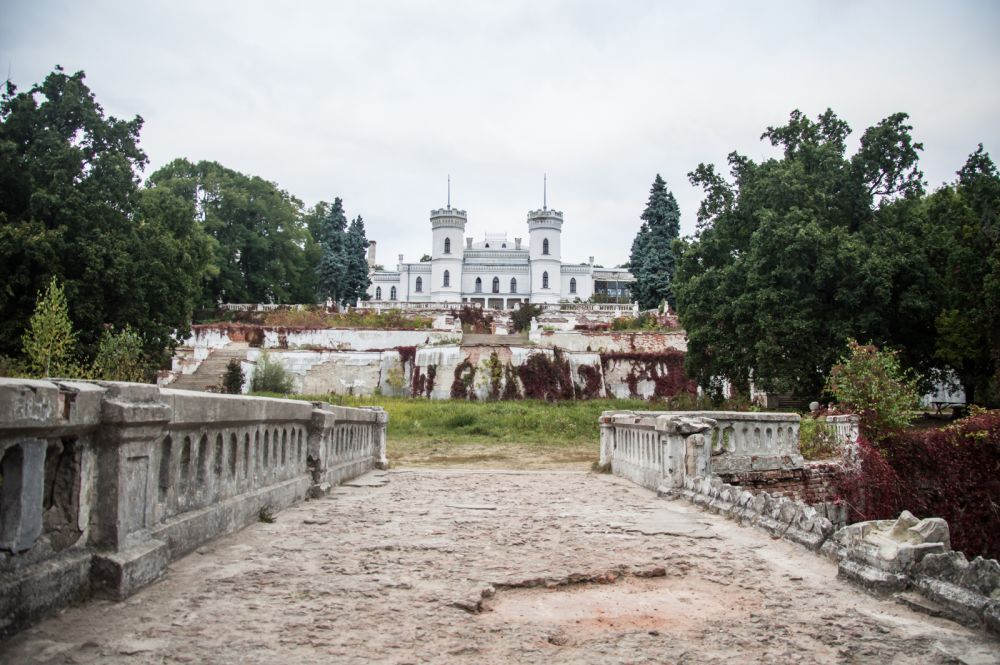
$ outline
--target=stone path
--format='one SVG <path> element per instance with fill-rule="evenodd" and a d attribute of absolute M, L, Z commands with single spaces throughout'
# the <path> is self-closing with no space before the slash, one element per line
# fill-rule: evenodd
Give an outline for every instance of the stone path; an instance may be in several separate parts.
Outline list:
<path fill-rule="evenodd" d="M 0 648 L 2 663 L 421 663 L 425 662 L 720 663 L 1000 663 L 1000 643 L 956 624 L 918 614 L 890 600 L 877 600 L 836 579 L 834 565 L 798 547 L 701 511 L 681 501 L 667 501 L 616 477 L 574 472 L 420 471 L 377 472 L 337 489 L 332 496 L 282 511 L 274 524 L 256 524 L 174 563 L 165 578 L 124 602 L 93 601 L 22 633 Z"/>

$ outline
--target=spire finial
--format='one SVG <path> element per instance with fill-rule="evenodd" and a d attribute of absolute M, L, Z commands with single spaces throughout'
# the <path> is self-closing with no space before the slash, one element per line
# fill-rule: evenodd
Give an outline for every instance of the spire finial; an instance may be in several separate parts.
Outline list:
<path fill-rule="evenodd" d="M 547 174 L 543 173 L 543 210 L 547 210 Z"/>
<path fill-rule="evenodd" d="M 449 211 L 451 207 L 450 204 L 450 174 L 448 174 L 447 181 L 447 208 Z"/>

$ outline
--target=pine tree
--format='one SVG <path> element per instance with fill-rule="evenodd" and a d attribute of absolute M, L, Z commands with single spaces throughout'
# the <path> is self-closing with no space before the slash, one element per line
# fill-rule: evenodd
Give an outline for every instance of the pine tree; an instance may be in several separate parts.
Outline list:
<path fill-rule="evenodd" d="M 347 269 L 345 248 L 347 219 L 344 213 L 342 198 L 337 197 L 320 225 L 317 241 L 321 249 L 321 255 L 317 270 L 317 294 L 320 300 L 330 299 L 335 302 L 341 302 L 347 291 L 346 285 Z"/>
<path fill-rule="evenodd" d="M 643 309 L 654 309 L 665 299 L 673 309 L 675 303 L 672 286 L 676 265 L 672 242 L 680 236 L 680 214 L 679 207 L 672 193 L 667 189 L 665 181 L 657 173 L 652 187 L 645 211 L 640 215 L 643 222 L 639 232 L 634 240 L 630 257 L 631 271 L 634 275 L 633 294 Z"/>
<path fill-rule="evenodd" d="M 33 375 L 41 377 L 59 376 L 64 377 L 75 376 L 78 372 L 73 360 L 76 338 L 69 315 L 68 306 L 63 288 L 59 285 L 55 277 L 52 277 L 46 291 L 39 293 L 34 312 L 22 339 L 24 351 L 29 368 Z"/>
<path fill-rule="evenodd" d="M 368 247 L 363 220 L 360 214 L 351 222 L 347 233 L 345 246 L 346 252 L 347 291 L 344 295 L 345 302 L 350 303 L 359 299 L 368 300 L 367 291 L 370 284 L 367 261 L 366 251 Z"/>

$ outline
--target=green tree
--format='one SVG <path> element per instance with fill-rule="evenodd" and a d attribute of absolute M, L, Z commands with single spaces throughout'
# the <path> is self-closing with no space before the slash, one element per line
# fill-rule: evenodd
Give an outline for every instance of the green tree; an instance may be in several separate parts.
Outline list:
<path fill-rule="evenodd" d="M 229 394 L 241 394 L 243 385 L 245 381 L 245 376 L 240 361 L 235 358 L 229 361 L 224 375 L 222 387 L 224 393 Z"/>
<path fill-rule="evenodd" d="M 149 369 L 143 354 L 143 341 L 139 334 L 131 327 L 127 326 L 117 333 L 107 330 L 101 336 L 92 371 L 93 378 L 112 381 L 143 382 L 147 380 Z"/>
<path fill-rule="evenodd" d="M 29 370 L 34 375 L 40 377 L 75 377 L 79 372 L 75 359 L 76 336 L 70 318 L 67 300 L 63 289 L 53 276 L 45 292 L 38 292 L 36 307 L 21 341 Z"/>
<path fill-rule="evenodd" d="M 311 285 L 305 251 L 309 238 L 299 201 L 273 183 L 256 176 L 248 176 L 213 162 L 205 161 L 194 163 L 179 158 L 158 170 L 149 179 L 153 188 L 166 187 L 181 196 L 193 211 L 203 231 L 213 239 L 213 268 L 205 274 L 200 301 L 201 306 L 211 306 L 219 302 L 285 303 L 304 299 L 306 285 Z"/>
<path fill-rule="evenodd" d="M 643 222 L 633 243 L 629 262 L 635 281 L 632 285 L 632 292 L 644 310 L 657 307 L 665 300 L 674 308 L 675 304 L 673 285 L 676 266 L 673 244 L 680 232 L 680 211 L 673 194 L 667 189 L 665 181 L 657 173 L 652 186 L 646 208 L 641 216 Z"/>
<path fill-rule="evenodd" d="M 345 249 L 345 261 L 346 267 L 345 274 L 346 290 L 344 296 L 344 304 L 351 304 L 359 299 L 368 300 L 367 291 L 370 283 L 366 252 L 368 247 L 363 220 L 360 214 L 351 222 L 347 232 L 344 245 Z"/>
<path fill-rule="evenodd" d="M 147 161 L 138 144 L 142 119 L 122 120 L 106 116 L 85 83 L 83 71 L 68 76 L 59 66 L 43 82 L 20 94 L 9 81 L 0 102 L 0 274 L 4 285 L 0 292 L 0 352 L 11 352 L 32 313 L 32 296 L 54 277 L 60 281 L 73 305 L 72 313 L 84 351 L 94 351 L 103 323 L 128 323 L 130 302 L 143 273 L 136 259 L 142 249 L 135 232 L 139 197 L 138 174 Z"/>
<path fill-rule="evenodd" d="M 724 377 L 743 389 L 752 381 L 761 389 L 817 394 L 848 338 L 861 338 L 908 349 L 902 358 L 909 367 L 932 363 L 933 339 L 926 340 L 936 313 L 937 291 L 919 230 L 920 172 L 917 168 L 919 144 L 912 140 L 906 114 L 894 114 L 863 133 L 859 151 L 849 159 L 845 154 L 850 128 L 829 109 L 814 121 L 795 110 L 785 126 L 768 128 L 763 136 L 783 154 L 759 164 L 734 152 L 729 157 L 732 182 L 726 180 L 710 165 L 699 165 L 689 176 L 692 183 L 703 187 L 706 195 L 699 208 L 697 238 L 677 245 L 681 252 L 675 286 L 679 316 L 688 336 L 687 371 L 706 387 Z"/>
<path fill-rule="evenodd" d="M 317 278 L 317 294 L 320 300 L 330 299 L 338 304 L 346 297 L 347 291 L 346 229 L 347 221 L 344 211 L 342 199 L 337 197 L 325 216 L 319 223 L 316 239 L 321 251 L 319 263 L 316 268 Z"/>
<path fill-rule="evenodd" d="M 150 353 L 158 352 L 172 343 L 172 331 L 189 326 L 194 289 L 200 289 L 203 274 L 208 268 L 208 242 L 188 210 L 181 210 L 168 192 L 143 191 L 138 178 L 147 161 L 138 143 L 143 119 L 121 120 L 106 116 L 84 81 L 83 71 L 68 75 L 58 66 L 43 82 L 22 93 L 8 82 L 0 104 L 0 278 L 0 353 L 17 353 L 16 344 L 31 315 L 34 295 L 55 276 L 65 289 L 83 357 L 94 357 L 103 328 L 130 325 L 141 335 Z"/>
<path fill-rule="evenodd" d="M 981 143 L 960 171 L 956 182 L 935 192 L 926 199 L 924 238 L 931 254 L 928 264 L 934 267 L 942 289 L 941 305 L 935 321 L 936 338 L 935 359 L 956 371 L 968 400 L 993 406 L 1000 405 L 1000 175 Z"/>
<path fill-rule="evenodd" d="M 881 351 L 873 345 L 862 345 L 850 339 L 848 352 L 831 370 L 826 386 L 827 391 L 832 394 L 841 408 L 860 416 L 860 425 L 863 433 L 870 442 L 877 443 L 889 435 L 906 427 L 912 419 L 912 412 L 920 405 L 916 378 L 902 368 L 897 353 L 889 351 Z"/>

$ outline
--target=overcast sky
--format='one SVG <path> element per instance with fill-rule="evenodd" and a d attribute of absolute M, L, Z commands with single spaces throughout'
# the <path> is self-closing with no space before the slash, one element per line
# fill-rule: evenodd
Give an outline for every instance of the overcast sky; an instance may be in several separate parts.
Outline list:
<path fill-rule="evenodd" d="M 700 195 L 685 175 L 701 162 L 723 163 L 732 149 L 759 160 L 774 153 L 758 138 L 768 125 L 782 124 L 796 107 L 813 117 L 830 107 L 859 133 L 897 110 L 910 113 L 914 137 L 925 144 L 921 165 L 930 187 L 950 180 L 979 141 L 1000 161 L 1000 2 L 814 2 L 519 1 L 327 2 L 1 2 L 0 61 L 21 90 L 40 80 L 57 64 L 86 72 L 88 84 L 109 115 L 145 118 L 141 142 L 151 162 L 146 174 L 175 158 L 205 159 L 273 181 L 307 204 L 342 196 L 349 215 L 363 214 L 369 238 L 379 241 L 379 262 L 394 267 L 398 252 L 413 260 L 430 251 L 429 210 L 445 204 L 447 173 L 452 176 L 452 203 L 470 214 L 466 235 L 500 232 L 526 237 L 525 213 L 542 205 L 542 173 L 548 173 L 550 207 L 564 211 L 563 261 L 585 261 L 591 255 L 608 267 L 626 260 L 653 177 L 660 172 L 682 206 L 682 233 L 693 233 Z"/>

